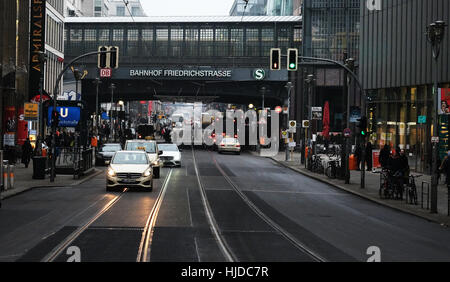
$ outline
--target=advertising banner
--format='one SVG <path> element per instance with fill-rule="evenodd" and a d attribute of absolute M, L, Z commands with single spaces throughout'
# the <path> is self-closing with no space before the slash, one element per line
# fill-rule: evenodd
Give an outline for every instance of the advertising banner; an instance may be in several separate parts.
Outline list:
<path fill-rule="evenodd" d="M 39 61 L 39 56 L 40 52 L 45 52 L 45 33 L 46 11 L 46 0 L 40 0 L 38 1 L 31 1 L 30 28 L 30 56 L 29 79 L 29 98 L 31 99 L 38 93 L 40 93 L 39 89 L 40 81 L 41 74 L 43 70 L 40 62 Z"/>
<path fill-rule="evenodd" d="M 372 168 L 380 168 L 381 166 L 381 165 L 379 161 L 380 150 L 373 150 L 372 153 Z"/>
<path fill-rule="evenodd" d="M 18 121 L 17 135 L 18 145 L 23 145 L 25 141 L 28 137 L 28 123 L 24 118 L 24 108 L 19 108 L 18 113 L 19 116 Z"/>
<path fill-rule="evenodd" d="M 442 115 L 443 114 L 449 115 L 450 113 L 450 88 L 438 88 L 438 97 L 440 97 L 440 101 L 439 105 L 438 114 Z"/>

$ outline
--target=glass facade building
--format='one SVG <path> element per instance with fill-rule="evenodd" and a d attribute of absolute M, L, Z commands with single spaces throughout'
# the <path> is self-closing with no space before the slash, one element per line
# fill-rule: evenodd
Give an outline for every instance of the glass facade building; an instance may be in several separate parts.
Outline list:
<path fill-rule="evenodd" d="M 444 156 L 449 148 L 448 141 L 448 115 L 440 115 L 437 121 L 433 121 L 434 99 L 438 98 L 433 92 L 433 72 L 437 71 L 437 80 L 440 88 L 450 88 L 449 50 L 450 42 L 450 32 L 448 26 L 441 47 L 441 53 L 436 67 L 432 54 L 431 44 L 427 40 L 425 33 L 427 26 L 437 20 L 443 20 L 448 24 L 450 20 L 450 3 L 446 0 L 425 1 L 417 0 L 406 1 L 392 0 L 379 11 L 373 11 L 366 8 L 365 1 L 361 1 L 361 28 L 360 63 L 361 67 L 360 78 L 368 94 L 368 113 L 370 130 L 374 133 L 370 134 L 370 140 L 379 148 L 387 144 L 393 148 L 397 147 L 405 149 L 410 158 L 409 165 L 418 171 L 430 173 L 431 167 L 431 152 L 432 148 L 431 139 L 434 124 L 438 124 L 440 157 Z"/>

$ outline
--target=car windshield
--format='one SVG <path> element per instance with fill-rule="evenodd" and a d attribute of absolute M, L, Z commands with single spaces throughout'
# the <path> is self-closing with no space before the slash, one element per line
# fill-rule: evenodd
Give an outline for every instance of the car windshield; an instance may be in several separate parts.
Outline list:
<path fill-rule="evenodd" d="M 155 142 L 128 142 L 125 149 L 129 151 L 144 151 L 148 153 L 156 153 L 156 147 Z"/>
<path fill-rule="evenodd" d="M 112 164 L 148 164 L 148 160 L 146 154 L 141 153 L 123 152 L 118 152 L 120 153 L 116 153 L 112 161 Z"/>
<path fill-rule="evenodd" d="M 224 138 L 223 141 L 224 144 L 234 144 L 236 143 L 236 139 L 234 138 Z"/>
<path fill-rule="evenodd" d="M 116 152 L 121 150 L 121 146 L 119 145 L 106 145 L 102 147 L 101 151 L 104 152 Z"/>
<path fill-rule="evenodd" d="M 159 150 L 166 151 L 179 151 L 177 145 L 173 144 L 159 144 L 158 146 Z"/>

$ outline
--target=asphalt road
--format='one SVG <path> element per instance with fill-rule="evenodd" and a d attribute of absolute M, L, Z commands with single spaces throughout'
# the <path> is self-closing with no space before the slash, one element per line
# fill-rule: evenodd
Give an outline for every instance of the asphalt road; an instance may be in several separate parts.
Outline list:
<path fill-rule="evenodd" d="M 0 211 L 0 261 L 66 261 L 74 257 L 68 250 L 74 246 L 79 249 L 81 261 L 175 261 L 180 262 L 217 261 L 365 261 L 372 255 L 367 253 L 368 248 L 373 247 L 380 250 L 381 261 L 450 261 L 450 232 L 449 228 L 365 200 L 299 174 L 280 166 L 271 160 L 244 153 L 240 155 L 220 155 L 216 152 L 186 149 L 182 152 L 182 168 L 162 168 L 161 178 L 155 181 L 155 187 L 152 193 L 133 190 L 106 192 L 104 174 L 100 175 L 77 186 L 35 189 L 5 200 Z"/>

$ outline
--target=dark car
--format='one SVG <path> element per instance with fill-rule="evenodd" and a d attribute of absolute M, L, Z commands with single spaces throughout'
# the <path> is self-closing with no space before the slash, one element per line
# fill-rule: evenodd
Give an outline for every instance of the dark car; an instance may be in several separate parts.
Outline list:
<path fill-rule="evenodd" d="M 104 144 L 97 153 L 96 156 L 96 164 L 99 165 L 105 165 L 105 164 L 110 162 L 115 153 L 122 150 L 122 148 L 121 144 L 117 143 L 112 143 L 108 144 Z"/>

